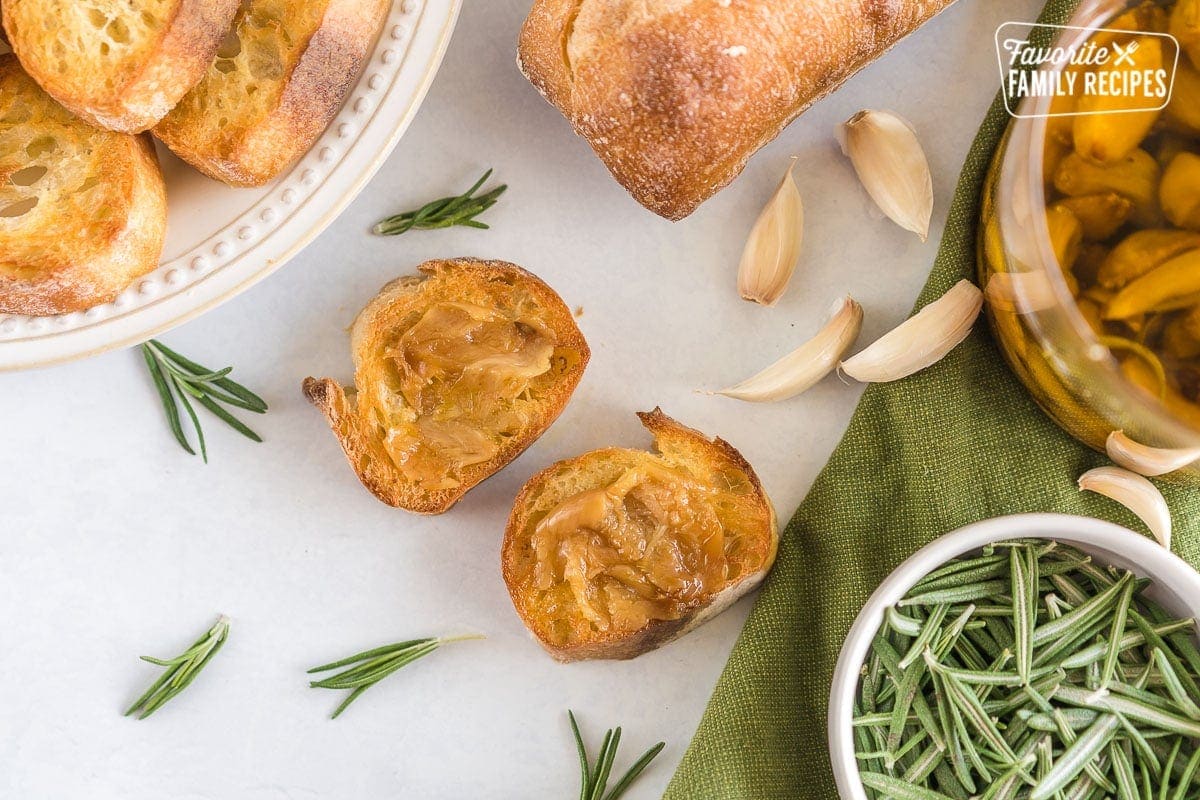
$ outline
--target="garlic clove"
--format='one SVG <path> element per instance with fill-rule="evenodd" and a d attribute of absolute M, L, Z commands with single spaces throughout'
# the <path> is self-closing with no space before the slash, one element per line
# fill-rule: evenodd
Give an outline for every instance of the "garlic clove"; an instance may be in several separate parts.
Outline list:
<path fill-rule="evenodd" d="M 1001 272 L 990 274 L 984 292 L 987 301 L 994 310 L 1026 314 L 1047 309 L 1058 304 L 1059 300 L 1046 272 Z"/>
<path fill-rule="evenodd" d="M 804 216 L 801 196 L 793 178 L 793 170 L 797 159 L 793 158 L 775 193 L 760 213 L 745 243 L 739 266 L 738 289 L 742 298 L 768 306 L 774 305 L 783 294 L 795 269 L 801 250 Z"/>
<path fill-rule="evenodd" d="M 1098 467 L 1084 473 L 1078 480 L 1079 489 L 1098 493 L 1123 505 L 1145 523 L 1160 544 L 1169 549 L 1171 545 L 1171 535 L 1172 525 L 1170 512 L 1165 499 L 1161 493 L 1147 478 L 1120 467 Z"/>
<path fill-rule="evenodd" d="M 923 242 L 927 239 L 933 204 L 932 180 L 926 156 L 910 124 L 893 113 L 864 109 L 842 124 L 841 138 L 843 152 L 849 157 L 864 188 L 883 213 L 903 228 L 918 234 Z"/>
<path fill-rule="evenodd" d="M 1111 432 L 1106 441 L 1106 452 L 1111 460 L 1122 467 L 1143 476 L 1157 476 L 1172 472 L 1200 460 L 1200 448 L 1156 448 L 1137 442 L 1119 430 Z"/>
<path fill-rule="evenodd" d="M 809 389 L 833 370 L 840 358 L 854 342 L 861 328 L 863 313 L 861 306 L 848 295 L 833 303 L 828 321 L 816 335 L 795 350 L 752 377 L 733 386 L 709 394 L 717 394 L 749 402 L 772 402 L 792 397 Z"/>
<path fill-rule="evenodd" d="M 941 297 L 927 305 L 907 320 L 840 365 L 842 373 L 861 382 L 885 382 L 899 379 L 917 372 L 939 361 L 965 339 L 979 314 L 983 303 L 983 293 L 973 284 L 964 278 Z"/>

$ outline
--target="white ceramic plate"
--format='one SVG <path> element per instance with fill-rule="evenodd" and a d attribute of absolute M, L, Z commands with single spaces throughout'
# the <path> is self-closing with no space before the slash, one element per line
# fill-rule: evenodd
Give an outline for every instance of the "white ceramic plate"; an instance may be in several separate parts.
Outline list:
<path fill-rule="evenodd" d="M 169 222 L 162 262 L 157 270 L 136 281 L 110 303 L 79 312 L 49 317 L 0 316 L 0 370 L 12 370 L 52 364 L 137 344 L 224 302 L 273 272 L 301 250 L 342 212 L 385 160 L 413 118 L 441 62 L 461 6 L 461 0 L 395 0 L 370 59 L 338 115 L 310 152 L 273 183 L 259 189 L 232 189 L 198 174 L 160 147 L 168 194 Z"/>

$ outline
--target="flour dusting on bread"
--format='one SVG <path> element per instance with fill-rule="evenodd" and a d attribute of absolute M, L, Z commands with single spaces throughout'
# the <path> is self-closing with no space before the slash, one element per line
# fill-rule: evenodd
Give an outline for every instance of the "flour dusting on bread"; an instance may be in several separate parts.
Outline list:
<path fill-rule="evenodd" d="M 905 35 L 950 4 L 950 0 L 560 0 L 536 0 L 521 32 L 518 61 L 522 71 L 590 144 L 615 177 L 644 206 L 669 219 L 681 219 L 739 174 L 750 156 L 777 135 L 791 120 Z"/>

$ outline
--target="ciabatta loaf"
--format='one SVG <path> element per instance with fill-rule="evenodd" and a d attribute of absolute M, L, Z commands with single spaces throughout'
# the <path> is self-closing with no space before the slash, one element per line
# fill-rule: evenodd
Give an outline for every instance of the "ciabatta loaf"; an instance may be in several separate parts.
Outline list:
<path fill-rule="evenodd" d="M 385 503 L 425 515 L 445 512 L 469 490 L 513 460 L 548 428 L 562 411 L 581 377 L 591 353 L 567 306 L 552 289 L 535 276 L 506 262 L 461 259 L 429 262 L 419 267 L 424 276 L 401 278 L 387 285 L 358 316 L 350 333 L 356 384 L 348 389 L 330 378 L 304 380 L 303 392 L 323 412 L 363 485 Z"/>
<path fill-rule="evenodd" d="M 239 0 L 4 0 L 2 20 L 13 48 L 28 73 L 53 97 L 81 117 L 101 127 L 129 133 L 143 132 L 159 121 L 205 74 L 238 8 Z"/>
<path fill-rule="evenodd" d="M 101 130 L 77 118 L 47 95 L 22 69 L 13 55 L 0 55 L 0 313 L 44 315 L 81 310 L 110 300 L 135 278 L 156 268 L 162 251 L 167 215 L 163 180 L 150 138 Z"/>
<path fill-rule="evenodd" d="M 233 31 L 204 78 L 153 131 L 177 155 L 211 177 L 236 186 L 255 186 L 267 183 L 311 147 L 335 115 L 360 72 L 382 21 L 391 5 L 390 0 L 245 0 L 235 20 Z"/>
<path fill-rule="evenodd" d="M 732 445 L 683 426 L 656 409 L 638 416 L 654 437 L 657 452 L 615 448 L 594 451 L 552 465 L 529 480 L 514 502 L 502 548 L 503 576 L 519 616 L 547 650 L 558 660 L 629 659 L 667 643 L 710 619 L 760 583 L 774 562 L 778 541 L 776 515 L 752 468 Z"/>
<path fill-rule="evenodd" d="M 522 71 L 590 144 L 615 177 L 642 205 L 669 219 L 682 219 L 736 176 L 753 153 L 776 136 L 795 117 L 953 0 L 536 0 L 519 37 L 519 63 Z"/>

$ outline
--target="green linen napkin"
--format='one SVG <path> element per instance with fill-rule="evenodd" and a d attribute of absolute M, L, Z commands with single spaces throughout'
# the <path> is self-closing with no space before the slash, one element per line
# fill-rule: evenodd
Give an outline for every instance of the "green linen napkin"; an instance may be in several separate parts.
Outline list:
<path fill-rule="evenodd" d="M 827 698 L 837 655 L 854 618 L 877 585 L 904 559 L 939 535 L 976 520 L 1016 512 L 1053 511 L 1108 518 L 1139 531 L 1145 527 L 1115 503 L 1075 488 L 1076 476 L 1107 460 L 1068 437 L 1040 410 L 1006 366 L 982 319 L 973 334 L 940 364 L 905 380 L 868 387 L 841 443 L 786 528 L 776 564 L 728 661 L 696 734 L 663 800 L 833 800 L 838 797 L 830 767 L 826 734 Z M 964 277 L 974 278 L 976 227 L 981 189 L 986 170 L 1009 119 L 999 99 L 990 110 L 967 156 L 932 273 L 916 304 L 923 307 Z M 1174 513 L 1176 551 L 1195 566 L 1200 562 L 1200 494 L 1186 487 L 1161 484 Z M 1075 0 L 1050 0 L 1041 21 L 1065 22 Z"/>

